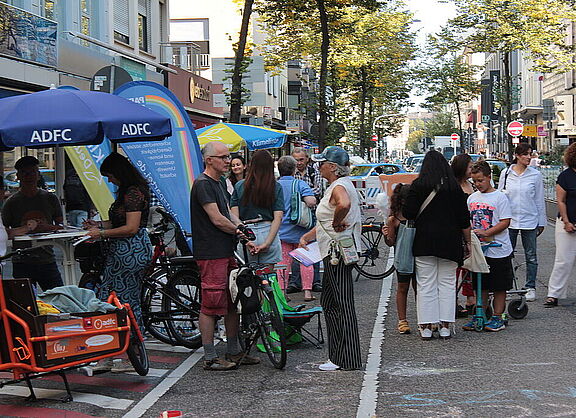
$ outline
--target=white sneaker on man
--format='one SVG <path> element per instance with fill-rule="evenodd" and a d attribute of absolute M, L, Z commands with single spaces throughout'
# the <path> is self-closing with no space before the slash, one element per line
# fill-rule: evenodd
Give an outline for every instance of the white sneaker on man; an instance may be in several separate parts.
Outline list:
<path fill-rule="evenodd" d="M 536 300 L 536 296 L 535 289 L 533 288 L 528 288 L 527 291 L 526 296 L 525 294 L 526 301 L 531 302 Z"/>

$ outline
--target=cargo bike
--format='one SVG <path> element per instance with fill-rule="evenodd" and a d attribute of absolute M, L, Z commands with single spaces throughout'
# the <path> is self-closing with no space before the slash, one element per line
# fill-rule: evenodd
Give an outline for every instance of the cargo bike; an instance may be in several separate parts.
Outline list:
<path fill-rule="evenodd" d="M 12 373 L 12 379 L 0 381 L 0 388 L 6 385 L 25 382 L 30 390 L 29 400 L 36 399 L 31 380 L 52 374 L 61 375 L 67 394 L 61 401 L 68 402 L 74 400 L 66 377 L 66 372 L 108 357 L 115 357 L 126 353 L 137 374 L 144 375 L 148 374 L 149 363 L 143 340 L 143 336 L 129 304 L 121 302 L 113 291 L 106 301 L 115 307 L 114 311 L 102 312 L 87 312 L 40 315 L 31 283 L 28 279 L 0 279 L 0 371 L 8 371 Z M 0 257 L 0 261 L 26 253 L 27 249 L 15 251 Z"/>

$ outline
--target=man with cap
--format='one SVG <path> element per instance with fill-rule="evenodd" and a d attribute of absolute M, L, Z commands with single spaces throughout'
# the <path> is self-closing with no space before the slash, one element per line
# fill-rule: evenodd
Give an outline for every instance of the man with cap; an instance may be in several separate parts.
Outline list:
<path fill-rule="evenodd" d="M 19 159 L 14 166 L 17 171 L 17 177 L 20 183 L 20 190 L 8 198 L 2 209 L 2 221 L 6 228 L 19 228 L 25 225 L 29 225 L 29 232 L 39 233 L 55 231 L 62 227 L 63 217 L 61 206 L 56 195 L 38 187 L 40 176 L 38 159 L 32 156 L 26 156 Z M 43 246 L 22 256 L 16 256 L 12 258 L 14 278 L 29 278 L 33 284 L 37 284 L 45 291 L 52 288 L 63 285 L 62 279 L 56 263 L 52 246 Z M 13 248 L 25 248 L 30 247 L 30 243 L 20 242 L 14 242 Z"/>
<path fill-rule="evenodd" d="M 349 156 L 345 150 L 337 146 L 329 146 L 320 154 L 312 156 L 313 160 L 319 162 L 321 175 L 328 181 L 329 185 L 316 210 L 317 226 L 301 237 L 300 246 L 304 247 L 316 238 L 323 259 L 324 267 L 323 290 L 321 302 L 325 314 L 328 341 L 329 361 L 320 366 L 320 370 L 327 371 L 340 370 L 356 370 L 362 367 L 359 336 L 354 300 L 352 270 L 354 265 L 345 263 L 342 248 L 346 248 L 352 254 L 361 248 L 361 217 L 359 201 L 355 187 L 349 178 L 350 169 Z"/>

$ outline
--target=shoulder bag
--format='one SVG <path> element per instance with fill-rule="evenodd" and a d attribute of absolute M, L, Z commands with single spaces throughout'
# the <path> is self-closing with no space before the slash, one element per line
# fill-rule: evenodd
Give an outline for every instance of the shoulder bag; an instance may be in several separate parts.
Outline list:
<path fill-rule="evenodd" d="M 359 255 L 354 240 L 353 236 L 343 236 L 339 238 L 334 238 L 322 224 L 321 222 L 317 222 L 332 240 L 330 244 L 330 248 L 329 252 L 331 257 L 330 262 L 333 265 L 337 265 L 339 262 L 338 254 L 341 258 L 345 265 L 356 264 L 359 260 Z"/>
<path fill-rule="evenodd" d="M 397 272 L 403 274 L 414 274 L 414 266 L 413 245 L 416 231 L 415 224 L 416 220 L 436 195 L 437 191 L 435 187 L 430 193 L 421 206 L 415 220 L 406 222 L 406 224 L 401 224 L 399 225 L 394 257 L 394 266 Z"/>
<path fill-rule="evenodd" d="M 298 188 L 297 179 L 292 182 L 290 213 L 290 221 L 291 223 L 306 229 L 311 229 L 315 223 L 315 219 L 313 211 L 309 208 L 303 200 L 303 198 Z"/>

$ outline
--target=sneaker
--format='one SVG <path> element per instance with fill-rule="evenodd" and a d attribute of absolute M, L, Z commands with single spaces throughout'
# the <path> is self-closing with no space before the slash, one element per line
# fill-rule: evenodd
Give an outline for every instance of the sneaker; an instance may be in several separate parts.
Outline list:
<path fill-rule="evenodd" d="M 399 320 L 397 328 L 399 333 L 402 334 L 410 334 L 411 332 L 409 324 L 407 320 Z"/>
<path fill-rule="evenodd" d="M 506 327 L 501 317 L 493 316 L 492 316 L 491 320 L 485 325 L 484 330 L 489 331 L 496 332 L 501 330 L 505 328 Z"/>
<path fill-rule="evenodd" d="M 420 328 L 420 333 L 422 340 L 431 340 L 433 336 L 432 329 L 430 328 Z"/>
<path fill-rule="evenodd" d="M 330 361 L 327 362 L 319 366 L 319 370 L 324 371 L 335 371 L 340 370 L 340 367 Z"/>
<path fill-rule="evenodd" d="M 322 292 L 322 285 L 318 284 L 314 284 L 312 290 L 314 292 Z"/>
<path fill-rule="evenodd" d="M 475 324 L 473 319 L 472 319 L 462 326 L 462 329 L 466 331 L 474 331 L 475 329 Z"/>
<path fill-rule="evenodd" d="M 447 339 L 451 338 L 451 332 L 449 328 L 447 327 L 441 327 L 439 331 L 439 337 L 443 339 Z"/>
<path fill-rule="evenodd" d="M 237 368 L 237 364 L 220 358 L 216 358 L 211 360 L 204 360 L 204 364 L 203 366 L 204 370 L 221 371 L 225 371 L 235 369 Z"/>
<path fill-rule="evenodd" d="M 226 354 L 226 360 L 235 363 L 239 365 L 255 365 L 260 363 L 260 359 L 255 357 L 252 357 L 242 352 L 241 353 L 234 355 L 230 354 Z"/>
<path fill-rule="evenodd" d="M 111 370 L 112 373 L 120 373 L 131 372 L 135 372 L 135 370 L 131 363 L 127 360 L 122 360 L 118 362 L 114 362 L 114 364 Z"/>
<path fill-rule="evenodd" d="M 531 302 L 536 300 L 536 296 L 535 289 L 533 288 L 528 288 L 525 296 L 526 300 L 527 301 Z"/>

